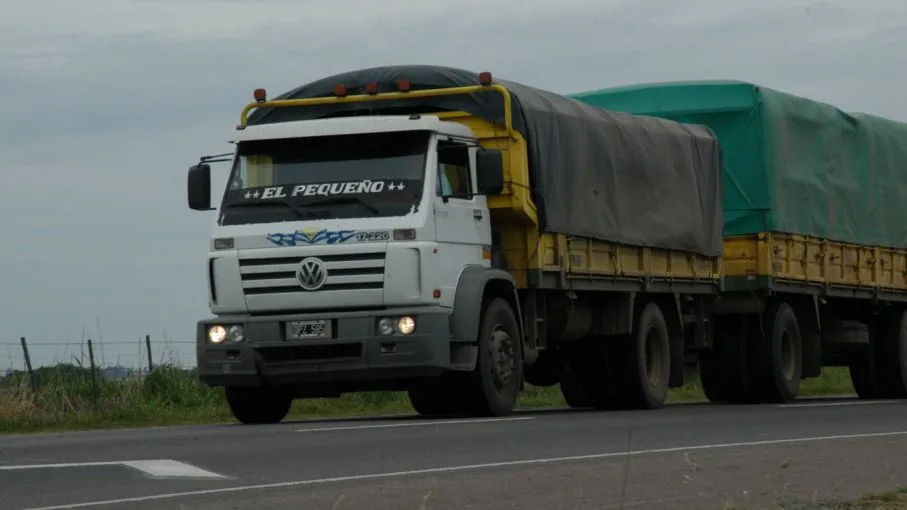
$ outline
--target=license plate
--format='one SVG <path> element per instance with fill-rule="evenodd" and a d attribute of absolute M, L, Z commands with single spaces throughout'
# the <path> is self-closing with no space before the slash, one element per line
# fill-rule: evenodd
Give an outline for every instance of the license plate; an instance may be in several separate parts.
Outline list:
<path fill-rule="evenodd" d="M 312 320 L 290 321 L 286 324 L 286 335 L 288 340 L 331 338 L 331 325 L 330 321 L 326 319 L 320 320 Z"/>

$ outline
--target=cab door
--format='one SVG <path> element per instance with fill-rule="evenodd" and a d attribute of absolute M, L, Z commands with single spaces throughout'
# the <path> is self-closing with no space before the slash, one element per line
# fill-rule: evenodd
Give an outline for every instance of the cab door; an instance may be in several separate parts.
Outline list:
<path fill-rule="evenodd" d="M 434 201 L 434 219 L 437 242 L 445 244 L 440 249 L 445 265 L 460 267 L 466 263 L 484 263 L 482 255 L 484 247 L 490 246 L 491 242 L 490 220 L 485 196 L 475 195 L 476 186 L 475 167 L 476 143 L 441 135 L 438 139 L 437 154 L 436 195 Z"/>

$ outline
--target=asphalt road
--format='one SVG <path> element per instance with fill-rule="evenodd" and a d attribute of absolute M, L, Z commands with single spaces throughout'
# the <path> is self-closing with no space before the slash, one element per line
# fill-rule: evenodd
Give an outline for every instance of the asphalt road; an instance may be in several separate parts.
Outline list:
<path fill-rule="evenodd" d="M 233 424 L 0 437 L 0 509 L 138 509 L 161 508 L 198 509 L 459 509 L 726 508 L 774 508 L 783 501 L 818 502 L 830 498 L 851 499 L 863 493 L 887 491 L 907 482 L 907 402 L 822 399 L 785 406 L 674 405 L 657 411 L 639 412 L 549 411 L 520 413 L 508 419 L 427 421 L 413 417 L 383 419 L 285 423 L 273 426 L 246 427 Z"/>

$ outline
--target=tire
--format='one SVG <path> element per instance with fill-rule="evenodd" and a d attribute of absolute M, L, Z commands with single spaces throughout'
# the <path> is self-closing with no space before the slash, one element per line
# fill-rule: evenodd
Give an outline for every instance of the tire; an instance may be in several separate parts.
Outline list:
<path fill-rule="evenodd" d="M 479 416 L 507 416 L 512 414 L 517 402 L 523 379 L 522 343 L 515 315 L 507 301 L 499 297 L 486 300 L 478 337 L 478 356 L 474 370 L 469 375 L 469 383 L 464 389 L 469 397 L 469 407 Z"/>
<path fill-rule="evenodd" d="M 592 337 L 579 340 L 566 354 L 567 369 L 561 380 L 561 392 L 570 407 L 592 407 L 598 410 L 614 410 L 623 408 L 614 376 L 615 372 L 613 367 L 616 363 L 611 354 L 616 350 L 613 339 Z"/>
<path fill-rule="evenodd" d="M 567 404 L 571 408 L 592 408 L 596 406 L 595 400 L 584 383 L 578 379 L 570 377 L 563 379 L 560 383 L 560 391 Z"/>
<path fill-rule="evenodd" d="M 865 346 L 864 350 L 857 351 L 852 354 L 849 363 L 849 371 L 852 384 L 858 397 L 862 399 L 874 399 L 879 397 L 879 393 L 876 377 L 876 371 L 874 367 L 874 343 Z"/>
<path fill-rule="evenodd" d="M 422 416 L 441 416 L 450 414 L 447 400 L 449 393 L 441 386 L 440 381 L 430 380 L 418 384 L 408 388 L 407 391 L 410 402 L 415 411 Z"/>
<path fill-rule="evenodd" d="M 416 383 L 407 389 L 408 396 L 412 406 L 417 413 L 425 417 L 454 416 L 469 414 L 470 410 L 466 404 L 462 389 L 465 385 L 461 377 L 456 377 L 462 374 L 448 374 Z"/>
<path fill-rule="evenodd" d="M 671 365 L 670 339 L 666 321 L 657 303 L 649 301 L 640 312 L 634 333 L 623 337 L 615 347 L 616 362 L 612 368 L 616 371 L 616 385 L 618 396 L 624 407 L 632 409 L 655 409 L 663 406 L 668 393 Z"/>
<path fill-rule="evenodd" d="M 748 344 L 751 341 L 747 325 L 747 316 L 719 316 L 715 321 L 714 344 L 712 349 L 702 353 L 699 358 L 699 370 L 704 392 L 710 402 L 724 402 L 736 404 L 758 403 L 752 384 L 749 367 Z"/>
<path fill-rule="evenodd" d="M 795 401 L 799 392 L 802 374 L 802 339 L 796 316 L 789 304 L 782 302 L 774 302 L 768 307 L 761 322 L 761 329 L 751 344 L 754 356 L 756 388 L 761 401 L 772 403 L 787 403 Z"/>
<path fill-rule="evenodd" d="M 227 387 L 225 391 L 228 404 L 234 417 L 242 424 L 274 424 L 279 423 L 285 418 L 289 411 L 293 400 L 290 396 L 260 388 L 236 387 Z"/>
<path fill-rule="evenodd" d="M 896 309 L 884 315 L 878 326 L 877 334 L 872 340 L 877 354 L 874 361 L 875 379 L 880 398 L 899 399 L 907 398 L 907 315 L 904 310 Z"/>
<path fill-rule="evenodd" d="M 723 384 L 723 373 L 724 365 L 718 360 L 718 356 L 714 349 L 700 354 L 698 362 L 700 379 L 706 398 L 711 402 L 727 402 L 733 400 L 733 395 L 727 385 Z"/>
<path fill-rule="evenodd" d="M 524 366 L 523 371 L 526 383 L 540 387 L 550 387 L 559 383 L 559 378 L 557 372 L 557 362 L 556 353 L 547 350 L 543 350 L 534 364 L 528 366 Z"/>

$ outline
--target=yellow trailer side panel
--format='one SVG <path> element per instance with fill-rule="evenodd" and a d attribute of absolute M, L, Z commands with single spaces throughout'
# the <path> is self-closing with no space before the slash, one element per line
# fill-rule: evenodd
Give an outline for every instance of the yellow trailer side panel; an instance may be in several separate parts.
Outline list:
<path fill-rule="evenodd" d="M 541 246 L 542 266 L 544 271 L 560 271 L 564 266 L 567 279 L 586 279 L 598 277 L 623 277 L 635 279 L 642 277 L 653 277 L 667 279 L 706 281 L 717 281 L 720 274 L 720 258 L 712 258 L 690 253 L 654 248 L 623 245 L 586 238 L 568 237 L 562 234 L 545 233 L 541 238 Z"/>
<path fill-rule="evenodd" d="M 774 281 L 784 281 L 861 288 L 877 288 L 895 290 L 907 290 L 907 250 L 903 250 L 865 246 L 837 242 L 805 236 L 776 233 L 763 233 L 753 236 L 738 236 L 726 238 L 724 244 L 724 277 L 746 277 L 750 279 L 769 277 Z"/>

